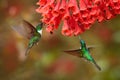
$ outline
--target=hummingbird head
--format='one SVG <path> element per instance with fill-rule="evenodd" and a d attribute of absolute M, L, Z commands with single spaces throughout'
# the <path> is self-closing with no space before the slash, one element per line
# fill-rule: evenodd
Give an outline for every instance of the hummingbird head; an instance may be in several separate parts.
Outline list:
<path fill-rule="evenodd" d="M 37 33 L 38 31 L 41 35 L 42 33 L 42 31 L 43 23 L 39 23 L 36 27 Z"/>
<path fill-rule="evenodd" d="M 81 47 L 86 47 L 86 45 L 85 41 L 81 39 L 80 41 Z"/>

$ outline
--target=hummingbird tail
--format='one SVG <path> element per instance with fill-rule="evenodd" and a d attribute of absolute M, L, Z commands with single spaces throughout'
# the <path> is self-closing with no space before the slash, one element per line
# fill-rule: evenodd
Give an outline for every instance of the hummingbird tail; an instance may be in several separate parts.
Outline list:
<path fill-rule="evenodd" d="M 28 55 L 30 51 L 30 47 L 29 46 L 26 50 L 25 55 L 26 57 Z"/>
<path fill-rule="evenodd" d="M 96 66 L 99 71 L 101 71 L 101 69 L 99 65 L 94 61 L 94 65 Z"/>

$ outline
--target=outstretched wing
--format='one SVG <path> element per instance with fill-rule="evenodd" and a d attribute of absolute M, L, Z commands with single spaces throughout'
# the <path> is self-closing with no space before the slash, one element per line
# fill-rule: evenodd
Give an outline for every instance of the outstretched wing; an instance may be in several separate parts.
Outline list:
<path fill-rule="evenodd" d="M 28 22 L 24 20 L 23 19 L 23 23 L 19 25 L 13 26 L 12 27 L 13 29 L 23 36 L 28 38 L 29 39 L 36 34 L 33 34 L 37 31 L 36 30 L 33 25 Z"/>
<path fill-rule="evenodd" d="M 79 50 L 81 49 L 77 49 L 75 50 L 71 50 L 63 51 L 66 53 L 74 56 L 81 57 L 82 55 L 81 51 Z"/>
<path fill-rule="evenodd" d="M 91 46 L 87 46 L 88 50 L 90 51 L 96 48 L 99 48 L 101 46 L 97 45 L 89 45 Z"/>

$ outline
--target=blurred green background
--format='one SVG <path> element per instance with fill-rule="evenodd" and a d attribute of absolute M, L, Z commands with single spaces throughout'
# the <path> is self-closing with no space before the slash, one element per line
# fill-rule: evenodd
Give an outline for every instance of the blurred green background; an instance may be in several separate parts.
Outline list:
<path fill-rule="evenodd" d="M 28 21 L 34 25 L 38 25 L 40 18 L 40 14 L 36 13 L 35 10 L 38 6 L 36 6 L 36 2 L 39 0 L 0 0 L 0 80 L 120 80 L 120 16 L 117 16 L 111 20 L 100 23 L 96 23 L 88 30 L 82 34 L 81 35 L 82 39 L 86 40 L 87 45 L 95 45 L 99 47 L 95 47 L 91 52 L 92 56 L 94 57 L 96 61 L 102 69 L 102 71 L 98 71 L 94 65 L 88 62 L 76 57 L 62 52 L 62 50 L 76 49 L 80 47 L 79 41 L 78 37 L 68 37 L 61 35 L 60 28 L 53 33 L 52 35 L 45 31 L 45 27 L 43 30 L 43 35 L 40 41 L 38 46 L 34 46 L 31 50 L 30 54 L 27 56 L 24 55 L 27 46 L 28 40 L 17 33 L 13 30 L 11 28 L 11 22 L 16 25 L 17 20 L 22 19 L 24 19 Z"/>

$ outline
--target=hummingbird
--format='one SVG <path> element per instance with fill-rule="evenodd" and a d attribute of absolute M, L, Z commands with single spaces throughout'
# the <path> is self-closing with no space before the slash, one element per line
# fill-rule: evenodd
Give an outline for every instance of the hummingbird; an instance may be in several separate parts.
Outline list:
<path fill-rule="evenodd" d="M 29 40 L 28 46 L 25 52 L 25 55 L 29 55 L 27 54 L 31 51 L 30 50 L 35 44 L 38 45 L 38 41 L 40 40 L 42 34 L 42 30 L 43 24 L 41 21 L 37 26 L 34 27 L 32 24 L 25 20 L 22 21 L 24 22 L 20 25 L 14 26 L 11 27 L 20 34 L 25 37 Z"/>
<path fill-rule="evenodd" d="M 69 54 L 72 55 L 82 58 L 83 58 L 88 61 L 93 63 L 97 68 L 98 70 L 102 70 L 101 69 L 97 64 L 92 56 L 91 57 L 90 50 L 94 47 L 90 46 L 92 47 L 87 47 L 85 41 L 81 39 L 80 41 L 81 47 L 78 49 L 65 51 L 64 52 Z"/>

